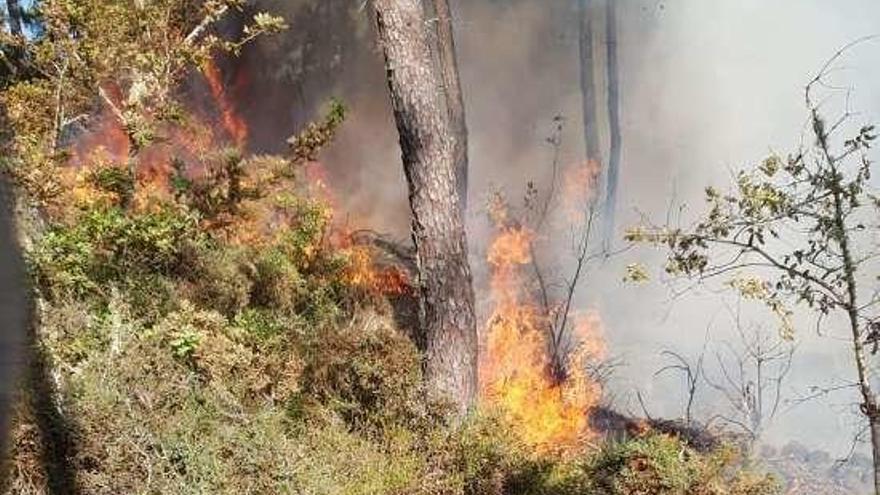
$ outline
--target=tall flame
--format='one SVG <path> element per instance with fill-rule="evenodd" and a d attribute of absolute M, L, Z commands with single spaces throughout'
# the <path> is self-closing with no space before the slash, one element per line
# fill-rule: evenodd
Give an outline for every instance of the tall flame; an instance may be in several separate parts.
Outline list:
<path fill-rule="evenodd" d="M 236 145 L 241 148 L 246 144 L 248 137 L 248 129 L 247 125 L 243 119 L 238 113 L 223 83 L 223 78 L 216 64 L 213 60 L 209 60 L 205 65 L 203 73 L 207 82 L 212 95 L 217 105 L 221 118 L 224 129 L 233 140 Z"/>
<path fill-rule="evenodd" d="M 602 342 L 598 335 L 600 324 L 596 314 L 574 315 L 572 334 L 577 345 L 567 358 L 568 377 L 561 381 L 554 379 L 549 353 L 547 328 L 551 317 L 530 299 L 527 282 L 522 270 L 532 262 L 531 253 L 532 233 L 522 227 L 506 227 L 502 226 L 491 244 L 487 258 L 492 273 L 490 289 L 494 308 L 485 328 L 485 345 L 480 373 L 481 395 L 484 403 L 499 410 L 524 442 L 540 453 L 569 453 L 579 450 L 590 437 L 589 410 L 597 404 L 600 397 L 600 386 L 587 375 L 586 364 L 603 352 Z"/>

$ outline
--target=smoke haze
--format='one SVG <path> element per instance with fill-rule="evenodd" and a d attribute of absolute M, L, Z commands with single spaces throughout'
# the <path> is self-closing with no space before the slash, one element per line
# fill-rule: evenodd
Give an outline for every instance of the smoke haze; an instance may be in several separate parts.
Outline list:
<path fill-rule="evenodd" d="M 880 5 L 870 0 L 786 0 L 629 0 L 618 5 L 623 149 L 617 228 L 638 223 L 643 215 L 660 223 L 682 203 L 699 212 L 705 185 L 728 186 L 732 170 L 756 163 L 772 151 L 787 153 L 801 144 L 807 116 L 803 96 L 803 87 L 837 49 L 862 36 L 880 33 Z M 345 0 L 262 0 L 258 8 L 284 14 L 292 28 L 284 37 L 259 42 L 232 68 L 240 109 L 251 123 L 253 151 L 275 151 L 307 121 L 319 115 L 322 102 L 335 95 L 345 101 L 351 113 L 335 144 L 322 157 L 351 224 L 386 232 L 404 240 L 409 235 L 406 190 L 380 55 L 373 42 L 368 7 Z M 583 162 L 579 77 L 577 6 L 574 0 L 461 0 L 452 2 L 470 136 L 471 208 L 468 220 L 472 255 L 478 280 L 486 245 L 485 201 L 492 190 L 503 190 L 516 202 L 530 181 L 546 188 L 553 151 L 547 143 L 557 116 L 564 118 L 560 163 L 564 166 Z M 663 261 L 658 253 L 638 249 L 592 266 L 578 302 L 582 308 L 597 308 L 603 317 L 609 351 L 622 360 L 609 391 L 619 409 L 641 415 L 633 394 L 640 389 L 653 416 L 681 416 L 683 386 L 675 376 L 650 378 L 663 364 L 659 352 L 670 348 L 691 356 L 700 351 L 709 328 L 713 342 L 732 338 L 732 324 L 723 307 L 731 298 L 703 292 L 676 299 L 658 282 L 635 288 L 622 283 L 624 265 L 638 261 L 655 268 Z M 844 455 L 858 424 L 852 396 L 844 393 L 793 408 L 771 426 L 767 439 L 774 444 L 794 440 Z M 817 335 L 807 320 L 799 321 L 797 354 L 784 393 L 791 399 L 814 385 L 834 385 L 851 377 L 846 343 Z M 880 122 L 880 42 L 868 42 L 847 53 L 834 76 L 838 83 L 855 88 L 849 105 L 859 112 L 854 122 Z M 758 308 L 746 308 L 747 316 L 760 320 L 768 332 L 775 332 L 776 321 Z M 711 395 L 698 396 L 696 412 L 704 418 L 716 413 Z M 839 109 L 842 101 L 829 99 L 829 110 Z"/>

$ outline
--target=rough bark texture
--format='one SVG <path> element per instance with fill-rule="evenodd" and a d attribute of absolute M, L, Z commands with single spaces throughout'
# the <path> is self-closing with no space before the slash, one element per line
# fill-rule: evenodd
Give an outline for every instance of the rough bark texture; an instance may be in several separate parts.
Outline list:
<path fill-rule="evenodd" d="M 18 36 L 22 35 L 23 31 L 22 24 L 22 11 L 20 5 L 19 0 L 7 0 L 6 4 L 7 6 L 9 26 L 11 34 Z"/>
<path fill-rule="evenodd" d="M 455 45 L 453 24 L 451 11 L 448 0 L 433 0 L 434 9 L 436 17 L 437 49 L 437 55 L 440 66 L 439 70 L 446 98 L 446 102 L 449 118 L 450 128 L 455 138 L 454 149 L 454 157 L 458 195 L 462 211 L 466 213 L 468 201 L 468 134 L 463 94 L 461 86 Z"/>
<path fill-rule="evenodd" d="M 420 0 L 373 0 L 378 37 L 385 56 L 387 76 L 395 118 L 399 134 L 412 214 L 412 231 L 419 273 L 420 319 L 425 336 L 426 378 L 432 391 L 448 395 L 463 414 L 474 404 L 477 386 L 477 338 L 474 311 L 474 297 L 462 214 L 457 196 L 454 163 L 454 138 L 450 132 L 444 97 L 431 53 L 423 5 Z"/>
<path fill-rule="evenodd" d="M 598 98 L 596 88 L 596 61 L 594 55 L 594 26 L 593 22 L 596 11 L 591 0 L 579 0 L 579 15 L 580 83 L 582 98 L 583 127 L 585 143 L 585 151 L 587 159 L 602 164 L 603 158 L 600 146 L 598 115 Z"/>
<path fill-rule="evenodd" d="M 622 143 L 620 122 L 619 69 L 618 59 L 617 20 L 617 0 L 607 0 L 606 21 L 607 53 L 606 57 L 608 84 L 608 103 L 610 138 L 610 147 L 606 191 L 604 240 L 606 249 L 610 247 L 615 233 L 615 219 L 621 156 L 621 147 Z"/>

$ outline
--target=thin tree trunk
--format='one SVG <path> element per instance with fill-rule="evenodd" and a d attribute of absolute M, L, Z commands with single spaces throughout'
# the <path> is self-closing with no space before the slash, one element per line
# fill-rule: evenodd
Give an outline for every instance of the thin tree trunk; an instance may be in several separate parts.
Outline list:
<path fill-rule="evenodd" d="M 876 418 L 874 419 L 869 418 L 870 431 L 871 435 L 872 453 L 872 457 L 874 465 L 874 480 L 875 494 L 880 494 L 880 470 L 878 470 L 878 462 L 880 462 L 880 422 Z"/>
<path fill-rule="evenodd" d="M 450 127 L 455 139 L 454 146 L 454 154 L 456 177 L 456 186 L 462 211 L 467 212 L 468 196 L 468 133 L 463 95 L 460 80 L 451 10 L 449 4 L 449 0 L 433 0 L 434 9 L 437 19 L 436 23 L 437 43 L 437 54 L 440 67 L 439 70 L 446 98 L 446 102 L 450 123 Z"/>
<path fill-rule="evenodd" d="M 582 109 L 585 150 L 587 160 L 594 161 L 601 166 L 603 161 L 602 151 L 600 147 L 598 116 L 598 97 L 596 87 L 596 61 L 594 55 L 594 29 L 593 22 L 595 11 L 592 0 L 579 0 L 579 18 L 580 82 L 582 101 Z"/>
<path fill-rule="evenodd" d="M 872 387 L 859 323 L 858 304 L 855 276 L 856 267 L 851 252 L 848 235 L 842 218 L 843 204 L 843 194 L 838 186 L 834 193 L 837 227 L 840 232 L 840 247 L 843 258 L 847 289 L 847 298 L 846 311 L 849 320 L 860 395 L 862 396 L 861 412 L 866 416 L 869 424 L 874 472 L 874 479 L 875 493 L 880 495 L 880 407 L 878 407 L 877 399 Z"/>
<path fill-rule="evenodd" d="M 8 20 L 10 28 L 10 33 L 16 36 L 20 36 L 23 34 L 22 21 L 22 11 L 20 5 L 19 0 L 7 0 L 6 2 L 8 14 Z"/>
<path fill-rule="evenodd" d="M 615 217 L 616 213 L 622 138 L 621 137 L 620 117 L 619 74 L 617 28 L 617 0 L 608 0 L 606 14 L 607 59 L 608 95 L 608 104 L 610 135 L 610 147 L 606 190 L 605 213 L 605 228 L 604 237 L 605 249 L 610 248 L 615 234 Z"/>
<path fill-rule="evenodd" d="M 869 424 L 874 472 L 875 493 L 880 495 L 880 407 L 878 407 L 877 398 L 872 386 L 859 323 L 857 287 L 855 273 L 857 269 L 852 255 L 849 236 L 843 217 L 843 193 L 838 178 L 833 192 L 835 209 L 835 220 L 840 239 L 839 243 L 842 257 L 847 289 L 847 302 L 845 307 L 849 321 L 860 394 L 862 398 L 861 411 L 866 417 Z M 833 174 L 837 175 L 837 169 L 832 165 Z M 827 145 L 823 143 L 823 149 L 827 151 Z M 830 160 L 831 155 L 826 152 L 826 156 Z"/>
<path fill-rule="evenodd" d="M 391 100 L 399 135 L 412 215 L 412 233 L 417 255 L 420 292 L 420 319 L 426 342 L 425 359 L 426 378 L 431 392 L 449 395 L 462 415 L 474 404 L 477 386 L 477 338 L 474 311 L 474 296 L 462 215 L 456 189 L 454 154 L 454 140 L 451 135 L 446 108 L 430 46 L 422 0 L 374 0 L 378 38 L 384 53 Z"/>
<path fill-rule="evenodd" d="M 820 130 L 817 133 L 817 140 L 825 159 L 831 170 L 832 183 L 831 187 L 834 211 L 834 225 L 841 256 L 843 260 L 843 271 L 847 292 L 843 308 L 846 312 L 850 327 L 859 391 L 862 398 L 861 411 L 868 421 L 872 448 L 875 494 L 880 495 L 880 407 L 878 407 L 877 397 L 872 387 L 870 373 L 864 347 L 863 336 L 860 327 L 858 289 L 856 278 L 857 265 L 852 252 L 853 247 L 846 221 L 844 187 L 842 183 L 842 174 L 838 171 L 837 162 L 829 147 L 827 134 Z M 814 129 L 821 129 L 821 120 L 814 108 L 812 115 Z"/>

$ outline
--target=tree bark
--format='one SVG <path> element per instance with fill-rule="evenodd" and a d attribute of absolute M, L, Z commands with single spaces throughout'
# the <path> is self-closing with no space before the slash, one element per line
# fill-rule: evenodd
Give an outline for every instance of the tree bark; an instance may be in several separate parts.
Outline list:
<path fill-rule="evenodd" d="M 421 327 L 425 335 L 425 370 L 429 389 L 434 393 L 449 395 L 462 415 L 474 404 L 477 387 L 477 338 L 474 311 L 474 296 L 462 215 L 456 190 L 454 150 L 456 141 L 450 131 L 446 108 L 430 46 L 422 0 L 373 0 L 378 38 L 385 57 L 388 84 L 400 141 L 412 215 L 412 231 L 419 273 Z"/>
<path fill-rule="evenodd" d="M 436 17 L 437 53 L 440 74 L 446 98 L 446 104 L 448 112 L 451 131 L 455 137 L 454 154 L 456 177 L 456 186 L 462 211 L 466 213 L 468 202 L 468 133 L 463 95 L 460 80 L 451 10 L 449 4 L 449 0 L 433 0 L 434 9 Z"/>
<path fill-rule="evenodd" d="M 22 21 L 23 14 L 20 5 L 19 0 L 7 0 L 6 2 L 8 14 L 8 19 L 11 35 L 20 36 L 23 34 Z"/>
<path fill-rule="evenodd" d="M 869 423 L 874 471 L 874 479 L 875 493 L 880 495 L 880 409 L 877 402 L 877 397 L 871 384 L 870 373 L 863 343 L 863 336 L 860 328 L 859 307 L 856 278 L 855 277 L 857 268 L 851 250 L 851 245 L 843 214 L 844 194 L 838 177 L 835 182 L 833 193 L 836 229 L 839 233 L 839 241 L 847 289 L 847 301 L 845 309 L 849 320 L 859 389 L 862 399 L 861 408 Z M 837 178 L 837 169 L 832 165 L 832 170 Z M 827 144 L 822 143 L 822 148 L 827 151 Z M 831 155 L 826 151 L 826 156 L 830 160 Z"/>
<path fill-rule="evenodd" d="M 595 14 L 595 10 L 592 0 L 579 0 L 579 40 L 580 62 L 580 82 L 582 101 L 583 126 L 586 158 L 601 165 L 603 161 L 602 151 L 600 145 L 598 118 L 598 101 L 596 87 L 596 72 L 593 41 L 594 37 L 593 19 Z"/>
<path fill-rule="evenodd" d="M 608 104 L 610 135 L 610 147 L 605 202 L 605 220 L 604 237 L 605 249 L 610 248 L 615 234 L 615 222 L 622 143 L 620 121 L 619 70 L 618 55 L 617 24 L 617 0 L 608 0 L 606 14 L 607 62 L 608 92 Z"/>

